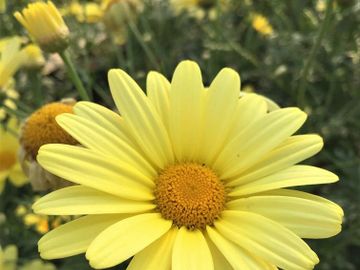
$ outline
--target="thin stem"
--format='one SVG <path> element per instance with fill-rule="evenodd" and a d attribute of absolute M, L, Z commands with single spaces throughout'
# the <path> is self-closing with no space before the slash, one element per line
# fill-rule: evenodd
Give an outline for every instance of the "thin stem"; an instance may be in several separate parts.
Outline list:
<path fill-rule="evenodd" d="M 132 32 L 139 43 L 143 49 L 148 58 L 153 66 L 158 70 L 160 70 L 160 66 L 158 63 L 154 54 L 148 45 L 144 41 L 143 37 L 135 23 L 130 19 L 129 20 L 129 27 Z"/>
<path fill-rule="evenodd" d="M 306 103 L 306 89 L 307 79 L 313 63 L 315 59 L 315 56 L 320 47 L 322 41 L 324 37 L 331 17 L 333 4 L 333 0 L 328 0 L 325 13 L 325 17 L 321 25 L 318 35 L 314 44 L 312 48 L 301 72 L 301 80 L 299 84 L 298 92 L 298 100 L 300 107 L 304 107 Z"/>
<path fill-rule="evenodd" d="M 60 53 L 59 53 L 65 64 L 66 65 L 68 74 L 70 78 L 74 84 L 82 100 L 89 101 L 90 101 L 90 98 L 81 81 L 76 70 L 69 54 L 66 50 Z"/>
<path fill-rule="evenodd" d="M 39 75 L 39 71 L 37 70 L 30 70 L 28 74 L 32 87 L 33 90 L 34 88 L 35 104 L 35 105 L 39 107 L 40 106 L 43 104 L 44 100 L 44 96 L 42 90 L 41 84 L 41 80 Z"/>

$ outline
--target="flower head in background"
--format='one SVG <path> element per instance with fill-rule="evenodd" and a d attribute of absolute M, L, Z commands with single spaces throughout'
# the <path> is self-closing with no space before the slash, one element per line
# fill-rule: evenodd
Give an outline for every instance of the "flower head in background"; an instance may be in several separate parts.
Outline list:
<path fill-rule="evenodd" d="M 56 6 L 50 1 L 46 2 L 38 2 L 27 4 L 29 5 L 20 12 L 16 12 L 14 15 L 19 22 L 25 27 L 30 34 L 34 40 L 44 51 L 51 52 L 60 52 L 64 50 L 68 47 L 69 30 Z"/>
<path fill-rule="evenodd" d="M 23 185 L 27 182 L 27 178 L 22 171 L 17 155 L 19 147 L 18 139 L 16 135 L 19 129 L 17 119 L 13 118 L 8 121 L 8 122 L 6 127 L 0 126 L 0 193 L 3 189 L 5 184 L 6 179 L 9 179 L 11 183 L 18 187 Z"/>
<path fill-rule="evenodd" d="M 127 39 L 127 30 L 129 22 L 135 21 L 138 15 L 143 9 L 143 5 L 142 1 L 136 0 L 103 0 L 102 3 L 103 17 L 103 21 L 107 29 L 112 36 L 115 42 L 120 45 L 125 43 Z"/>
<path fill-rule="evenodd" d="M 109 81 L 111 92 L 121 116 L 95 103 L 79 102 L 74 107 L 74 113 L 60 115 L 55 120 L 82 145 L 48 144 L 40 148 L 37 160 L 47 171 L 78 184 L 46 195 L 32 206 L 37 214 L 62 215 L 85 215 L 46 234 L 39 242 L 40 255 L 46 259 L 62 258 L 85 252 L 91 266 L 96 269 L 112 267 L 132 257 L 128 270 L 152 269 L 167 270 L 218 270 L 239 268 L 250 269 L 312 269 L 319 261 L 318 257 L 301 238 L 326 238 L 340 233 L 343 211 L 338 205 L 321 197 L 287 188 L 296 186 L 337 182 L 338 177 L 329 171 L 312 166 L 294 165 L 317 153 L 324 144 L 318 135 L 293 135 L 306 120 L 306 114 L 297 108 L 285 108 L 269 112 L 264 98 L 253 94 L 239 98 L 240 77 L 234 70 L 227 68 L 220 71 L 208 88 L 204 87 L 200 70 L 196 63 L 184 60 L 175 70 L 171 83 L 159 73 L 150 72 L 147 79 L 147 96 L 130 76 L 121 70 L 109 70 Z"/>
<path fill-rule="evenodd" d="M 18 257 L 18 251 L 16 246 L 14 245 L 9 245 L 2 249 L 0 245 L 0 269 L 3 270 L 16 270 L 17 261 Z"/>
<path fill-rule="evenodd" d="M 45 262 L 39 259 L 35 259 L 25 263 L 23 266 L 19 267 L 19 270 L 56 270 L 56 269 L 55 265 L 51 264 L 52 263 Z"/>
<path fill-rule="evenodd" d="M 0 13 L 3 13 L 6 9 L 6 0 L 0 0 Z"/>
<path fill-rule="evenodd" d="M 273 29 L 267 18 L 262 15 L 258 14 L 254 14 L 252 20 L 252 26 L 256 31 L 265 36 L 268 36 L 273 34 Z"/>
<path fill-rule="evenodd" d="M 37 70 L 42 68 L 45 64 L 45 59 L 39 46 L 38 46 L 34 44 L 28 44 L 23 50 L 24 52 L 23 67 L 29 69 L 33 69 Z"/>
<path fill-rule="evenodd" d="M 55 189 L 71 184 L 69 182 L 51 174 L 41 168 L 36 161 L 37 154 L 40 147 L 45 144 L 52 143 L 77 144 L 76 140 L 74 139 L 61 128 L 55 121 L 56 116 L 63 113 L 72 113 L 75 101 L 71 99 L 72 100 L 64 100 L 61 102 L 48 103 L 33 113 L 27 118 L 22 126 L 20 136 L 20 143 L 21 147 L 19 153 L 21 164 L 32 185 L 33 189 L 38 191 L 42 190 Z"/>
<path fill-rule="evenodd" d="M 77 1 L 72 1 L 66 8 L 66 13 L 69 14 L 74 15 L 77 20 L 78 21 L 82 23 L 86 22 L 87 23 L 96 23 L 101 21 L 103 17 L 103 10 L 102 10 L 100 5 L 94 2 L 90 2 L 82 4 Z"/>

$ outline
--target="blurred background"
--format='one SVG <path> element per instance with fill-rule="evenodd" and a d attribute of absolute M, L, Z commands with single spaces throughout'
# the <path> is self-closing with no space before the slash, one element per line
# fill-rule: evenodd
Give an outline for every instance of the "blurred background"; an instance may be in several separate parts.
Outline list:
<path fill-rule="evenodd" d="M 85 88 L 91 91 L 93 100 L 110 108 L 114 107 L 107 84 L 107 72 L 110 68 L 119 67 L 125 70 L 145 89 L 146 74 L 151 70 L 161 71 L 169 80 L 178 62 L 184 59 L 192 59 L 199 63 L 203 73 L 204 83 L 208 84 L 222 67 L 231 67 L 240 73 L 243 92 L 254 92 L 267 96 L 282 107 L 297 106 L 306 111 L 310 117 L 299 133 L 319 133 L 324 139 L 325 145 L 320 154 L 304 162 L 334 171 L 340 178 L 340 182 L 331 185 L 308 187 L 303 189 L 335 201 L 343 207 L 345 214 L 343 230 L 339 235 L 329 239 L 307 241 L 319 256 L 321 263 L 315 267 L 319 270 L 360 270 L 360 31 L 360 0 L 307 1 L 205 0 L 108 0 L 100 1 L 53 1 L 60 10 L 70 30 L 70 52 Z M 79 99 L 72 83 L 68 78 L 61 58 L 56 54 L 43 54 L 39 53 L 21 66 L 14 76 L 12 91 L 0 91 L 0 119 L 4 127 L 12 116 L 22 120 L 43 104 L 65 98 Z M 38 258 L 37 242 L 41 235 L 64 221 L 67 217 L 60 219 L 38 216 L 31 213 L 31 204 L 43 193 L 33 191 L 28 184 L 17 187 L 7 181 L 0 197 L 0 242 L 3 248 L 11 244 L 17 245 L 18 265 L 24 265 L 28 262 Z M 30 42 L 26 32 L 12 14 L 26 6 L 30 1 L 15 0 L 0 4 L 0 46 L 9 37 L 17 36 L 23 48 Z M 45 269 L 90 269 L 83 255 L 55 261 Z M 8 250 L 8 256 L 16 257 L 16 250 Z M 30 265 L 27 269 L 40 270 L 38 266 Z M 113 269 L 126 269 L 125 264 Z"/>

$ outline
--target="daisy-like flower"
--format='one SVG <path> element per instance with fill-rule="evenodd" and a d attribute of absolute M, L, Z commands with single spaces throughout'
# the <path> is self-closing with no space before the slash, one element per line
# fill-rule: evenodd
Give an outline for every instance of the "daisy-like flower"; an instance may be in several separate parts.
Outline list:
<path fill-rule="evenodd" d="M 18 129 L 17 119 L 13 118 L 9 120 L 9 121 L 6 127 L 0 126 L 0 194 L 5 186 L 6 179 L 9 179 L 11 183 L 18 187 L 23 185 L 27 182 L 27 178 L 23 173 L 17 157 L 17 154 L 19 147 L 18 139 L 13 132 L 17 132 L 19 128 Z"/>
<path fill-rule="evenodd" d="M 312 269 L 320 260 L 302 238 L 327 238 L 340 232 L 343 213 L 339 206 L 321 197 L 287 188 L 295 186 L 336 182 L 339 178 L 331 172 L 312 166 L 295 164 L 317 153 L 323 146 L 322 138 L 317 135 L 293 135 L 304 123 L 307 115 L 297 108 L 283 108 L 269 113 L 264 99 L 256 95 L 246 95 L 239 99 L 240 79 L 236 72 L 228 68 L 221 70 L 207 89 L 203 85 L 200 69 L 194 62 L 184 61 L 177 66 L 170 84 L 160 73 L 150 72 L 147 79 L 147 97 L 131 77 L 121 70 L 109 70 L 109 81 L 112 94 L 121 116 L 99 105 L 88 102 L 79 102 L 74 107 L 74 114 L 61 114 L 56 121 L 83 146 L 52 144 L 41 146 L 37 159 L 45 169 L 78 185 L 62 189 L 46 195 L 32 206 L 36 213 L 54 215 L 85 215 L 46 234 L 39 242 L 39 250 L 42 257 L 48 259 L 67 257 L 85 252 L 91 266 L 98 269 L 114 266 L 132 257 L 128 270 L 153 269 L 170 270 L 278 269 Z"/>
<path fill-rule="evenodd" d="M 74 15 L 77 20 L 78 21 L 82 23 L 86 22 L 87 23 L 95 23 L 99 22 L 102 18 L 103 16 L 103 12 L 100 5 L 94 2 L 84 3 L 86 4 L 81 4 L 77 1 L 72 1 L 66 8 L 66 13 L 70 13 L 70 14 Z"/>
<path fill-rule="evenodd" d="M 0 245 L 0 269 L 5 270 L 16 270 L 16 266 L 18 257 L 18 251 L 16 246 L 14 245 L 9 245 L 4 248 L 4 250 L 3 251 Z"/>
<path fill-rule="evenodd" d="M 40 2 L 31 3 L 25 8 L 21 12 L 15 12 L 14 15 L 19 22 L 23 25 L 34 39 L 39 45 L 42 49 L 48 52 L 61 52 L 67 48 L 68 44 L 69 30 L 62 17 L 59 11 L 53 3 L 49 0 L 47 3 L 38 1 Z"/>

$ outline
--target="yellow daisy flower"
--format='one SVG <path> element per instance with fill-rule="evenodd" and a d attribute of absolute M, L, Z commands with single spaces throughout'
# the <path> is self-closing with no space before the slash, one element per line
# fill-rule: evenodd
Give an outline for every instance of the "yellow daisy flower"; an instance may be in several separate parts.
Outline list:
<path fill-rule="evenodd" d="M 0 125 L 0 192 L 2 192 L 7 178 L 16 186 L 20 186 L 24 185 L 27 181 L 26 177 L 23 173 L 20 165 L 18 159 L 17 154 L 19 147 L 18 138 L 12 133 L 18 131 L 18 127 L 17 120 L 14 118 L 9 121 L 6 129 Z"/>
<path fill-rule="evenodd" d="M 312 269 L 319 261 L 318 257 L 301 238 L 327 238 L 340 232 L 343 213 L 339 206 L 321 197 L 287 188 L 296 186 L 337 182 L 338 176 L 328 171 L 312 166 L 295 164 L 317 153 L 324 144 L 318 135 L 293 135 L 305 122 L 306 114 L 297 108 L 286 108 L 268 112 L 264 98 L 249 94 L 239 99 L 240 77 L 233 69 L 222 69 L 207 89 L 203 85 L 200 69 L 195 62 L 183 61 L 175 70 L 171 83 L 157 72 L 150 72 L 147 79 L 147 96 L 129 75 L 121 70 L 109 70 L 109 83 L 114 100 L 122 116 L 94 103 L 80 102 L 74 106 L 74 114 L 61 114 L 56 121 L 83 146 L 49 144 L 41 147 L 37 159 L 45 169 L 78 185 L 62 189 L 46 195 L 32 206 L 36 213 L 54 215 L 85 215 L 51 231 L 39 240 L 40 257 L 47 259 L 63 258 L 85 252 L 91 266 L 97 269 L 112 267 L 132 257 L 128 270 L 152 269 L 169 270 L 278 269 Z"/>
<path fill-rule="evenodd" d="M 19 268 L 19 270 L 55 270 L 56 268 L 53 264 L 49 263 L 46 263 L 39 259 L 34 259 L 29 262 L 25 263 L 22 267 Z"/>
<path fill-rule="evenodd" d="M 19 12 L 15 12 L 14 15 L 19 22 L 25 27 L 30 34 L 43 50 L 50 52 L 60 52 L 67 48 L 68 44 L 69 30 L 62 17 L 59 11 L 56 7 L 51 1 L 47 1 L 47 3 L 38 1 L 38 2 L 28 4 L 27 8 L 24 8 L 21 13 Z"/>
<path fill-rule="evenodd" d="M 269 35 L 273 34 L 273 29 L 267 18 L 259 14 L 255 14 L 253 17 L 252 21 L 252 25 L 255 30 L 260 33 L 266 36 Z"/>

